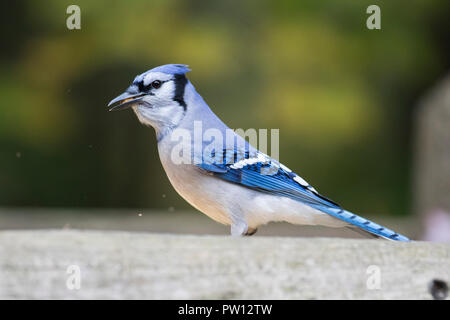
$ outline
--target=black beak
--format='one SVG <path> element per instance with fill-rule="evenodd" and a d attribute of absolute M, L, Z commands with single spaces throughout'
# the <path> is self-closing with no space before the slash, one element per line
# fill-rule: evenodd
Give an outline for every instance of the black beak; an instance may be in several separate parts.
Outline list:
<path fill-rule="evenodd" d="M 123 110 L 129 108 L 136 102 L 142 99 L 145 94 L 133 94 L 126 92 L 123 93 L 109 102 L 108 107 L 118 102 L 119 103 L 115 106 L 110 108 L 109 111 L 116 111 Z"/>

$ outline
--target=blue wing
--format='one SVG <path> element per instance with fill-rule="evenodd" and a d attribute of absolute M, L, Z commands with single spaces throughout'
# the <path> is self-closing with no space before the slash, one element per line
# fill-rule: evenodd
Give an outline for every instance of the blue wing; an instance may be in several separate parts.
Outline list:
<path fill-rule="evenodd" d="M 393 231 L 371 221 L 356 215 L 341 208 L 338 204 L 327 198 L 321 195 L 311 186 L 307 182 L 277 161 L 258 151 L 251 152 L 247 151 L 243 152 L 231 149 L 225 149 L 219 153 L 214 151 L 208 156 L 203 158 L 203 162 L 197 166 L 207 171 L 224 180 L 234 183 L 262 192 L 279 196 L 284 196 L 306 204 L 314 208 L 378 236 L 393 240 L 405 241 L 409 241 L 409 239 Z"/>

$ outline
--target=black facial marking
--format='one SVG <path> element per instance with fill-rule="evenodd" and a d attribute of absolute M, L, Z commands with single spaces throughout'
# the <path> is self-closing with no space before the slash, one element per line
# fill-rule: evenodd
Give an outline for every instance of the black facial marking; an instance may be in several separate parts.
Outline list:
<path fill-rule="evenodd" d="M 149 90 L 150 88 L 150 86 L 149 85 L 145 86 L 143 81 L 138 81 L 140 82 L 136 83 L 138 87 L 139 92 L 145 92 Z"/>
<path fill-rule="evenodd" d="M 152 95 L 154 95 L 150 92 L 151 90 L 152 89 L 158 89 L 164 83 L 168 81 L 164 81 L 156 80 L 152 82 L 147 85 L 144 85 L 143 79 L 142 81 L 137 82 L 133 83 L 133 85 L 138 87 L 139 92 L 147 92 Z M 156 81 L 159 82 L 159 86 L 155 86 L 154 84 Z"/>
<path fill-rule="evenodd" d="M 176 74 L 174 79 L 175 85 L 175 94 L 173 99 L 179 103 L 183 108 L 185 111 L 187 107 L 184 98 L 185 87 L 187 83 L 187 79 L 185 75 L 183 74 Z"/>

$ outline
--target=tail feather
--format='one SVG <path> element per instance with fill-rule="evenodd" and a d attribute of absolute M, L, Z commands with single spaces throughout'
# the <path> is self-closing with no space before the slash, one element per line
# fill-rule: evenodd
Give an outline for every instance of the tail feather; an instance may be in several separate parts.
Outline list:
<path fill-rule="evenodd" d="M 346 222 L 363 230 L 372 234 L 389 240 L 400 241 L 408 242 L 410 239 L 404 236 L 378 224 L 367 219 L 361 217 L 348 211 L 338 208 L 327 207 L 321 206 L 316 206 L 317 209 L 330 215 Z"/>

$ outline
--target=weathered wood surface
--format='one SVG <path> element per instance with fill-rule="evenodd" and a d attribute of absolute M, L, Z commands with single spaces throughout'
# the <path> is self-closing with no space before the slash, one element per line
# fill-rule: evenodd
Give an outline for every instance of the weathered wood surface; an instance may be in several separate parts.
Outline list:
<path fill-rule="evenodd" d="M 431 299 L 428 286 L 432 278 L 450 282 L 450 245 L 424 242 L 398 243 L 382 240 L 369 240 L 326 238 L 278 238 L 274 237 L 234 238 L 227 236 L 196 236 L 124 232 L 63 230 L 31 230 L 27 231 L 0 231 L 0 299 L 7 299 L 242 299 Z M 67 274 L 68 267 L 71 272 L 80 267 L 80 289 L 68 289 L 77 284 L 73 277 L 76 273 Z M 378 270 L 380 282 L 376 280 Z"/>

